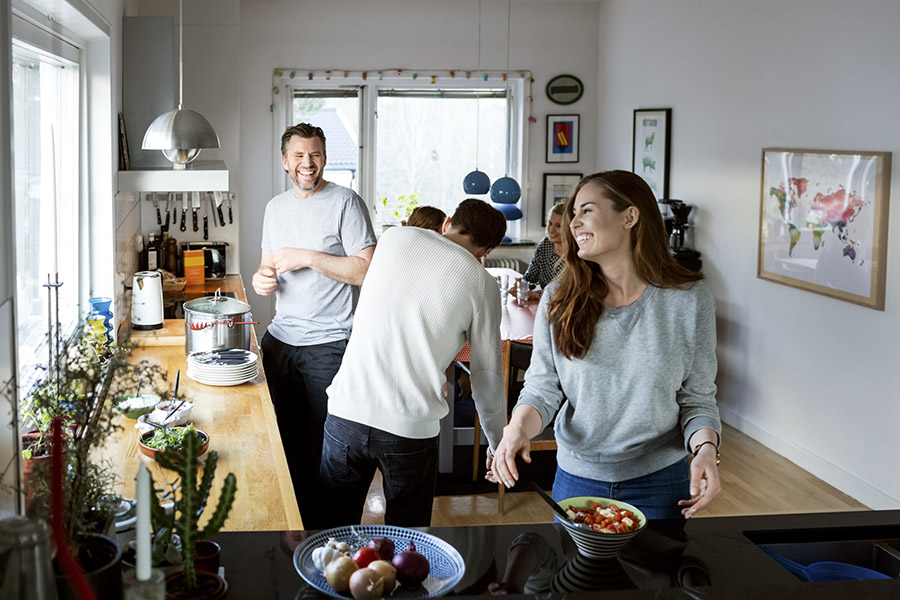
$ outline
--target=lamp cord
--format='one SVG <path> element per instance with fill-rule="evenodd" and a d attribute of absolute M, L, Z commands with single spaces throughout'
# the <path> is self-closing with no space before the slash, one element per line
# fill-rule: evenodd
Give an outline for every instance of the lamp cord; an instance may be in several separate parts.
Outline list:
<path fill-rule="evenodd" d="M 480 123 L 480 89 L 476 93 L 476 139 L 475 162 L 475 170 L 478 171 L 479 153 Z M 478 32 L 477 55 L 477 71 L 480 72 L 481 50 L 481 29 L 482 7 L 482 0 L 479 0 L 478 6 L 479 10 L 478 21 Z"/>
<path fill-rule="evenodd" d="M 179 0 L 179 94 L 178 109 L 181 110 L 183 106 L 183 0 Z"/>

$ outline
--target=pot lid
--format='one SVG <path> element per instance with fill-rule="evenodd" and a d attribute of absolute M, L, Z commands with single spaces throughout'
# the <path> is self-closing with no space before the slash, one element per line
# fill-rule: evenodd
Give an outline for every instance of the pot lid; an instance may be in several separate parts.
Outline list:
<path fill-rule="evenodd" d="M 184 309 L 200 313 L 216 315 L 222 315 L 241 314 L 251 311 L 250 305 L 237 299 L 216 295 L 212 296 L 203 297 L 188 301 L 184 303 Z"/>

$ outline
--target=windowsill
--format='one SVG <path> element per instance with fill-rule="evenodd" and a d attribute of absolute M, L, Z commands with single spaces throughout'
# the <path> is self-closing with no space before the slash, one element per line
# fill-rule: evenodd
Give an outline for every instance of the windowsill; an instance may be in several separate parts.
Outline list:
<path fill-rule="evenodd" d="M 501 247 L 526 247 L 535 246 L 535 242 L 531 240 L 525 239 L 513 239 L 510 241 L 501 243 Z"/>

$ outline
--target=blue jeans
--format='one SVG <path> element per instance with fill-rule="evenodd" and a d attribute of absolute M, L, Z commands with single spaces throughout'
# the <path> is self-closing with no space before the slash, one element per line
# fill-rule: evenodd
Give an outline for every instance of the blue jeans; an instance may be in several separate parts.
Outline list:
<path fill-rule="evenodd" d="M 347 343 L 345 340 L 309 346 L 293 346 L 283 343 L 267 332 L 262 339 L 263 365 L 303 524 L 305 529 L 320 529 L 329 507 L 319 494 L 319 476 L 325 419 L 327 415 L 327 389 L 339 369 Z"/>
<path fill-rule="evenodd" d="M 409 527 L 429 527 L 431 520 L 438 461 L 438 438 L 416 439 L 407 438 L 328 414 L 325 425 L 321 477 L 331 505 L 327 527 L 360 524 L 368 491 L 377 468 L 382 474 L 386 505 L 385 524 Z"/>
<path fill-rule="evenodd" d="M 690 498 L 690 464 L 687 457 L 669 466 L 644 476 L 620 482 L 607 482 L 579 477 L 568 473 L 558 467 L 552 490 L 552 497 L 558 501 L 566 498 L 582 496 L 591 496 L 602 497 L 629 503 L 642 511 L 648 519 L 660 519 L 683 518 L 678 501 Z"/>

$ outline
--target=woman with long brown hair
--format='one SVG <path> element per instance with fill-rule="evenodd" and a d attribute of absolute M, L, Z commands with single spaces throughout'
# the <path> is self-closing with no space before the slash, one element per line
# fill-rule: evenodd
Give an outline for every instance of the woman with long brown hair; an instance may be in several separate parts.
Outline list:
<path fill-rule="evenodd" d="M 518 478 L 516 456 L 530 463 L 529 441 L 554 420 L 558 465 L 552 497 L 598 496 L 617 499 L 637 506 L 650 518 L 690 517 L 707 506 L 720 489 L 717 467 L 721 425 L 716 403 L 715 302 L 702 281 L 703 275 L 680 267 L 670 255 L 663 221 L 650 187 L 637 175 L 624 171 L 608 171 L 584 177 L 565 205 L 563 228 L 566 266 L 560 279 L 551 284 L 542 298 L 535 321 L 533 356 L 522 392 L 494 457 L 488 459 L 488 479 L 512 487 Z"/>

